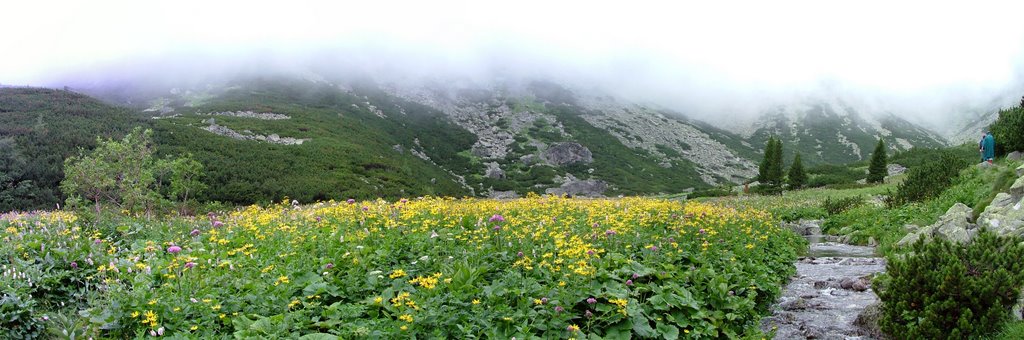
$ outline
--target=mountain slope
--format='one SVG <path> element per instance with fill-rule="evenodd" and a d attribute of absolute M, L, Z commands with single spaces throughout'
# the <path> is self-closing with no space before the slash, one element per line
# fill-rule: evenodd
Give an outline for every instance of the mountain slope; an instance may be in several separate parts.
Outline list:
<path fill-rule="evenodd" d="M 942 137 L 924 128 L 909 122 L 891 113 L 875 117 L 860 114 L 852 108 L 838 101 L 815 101 L 807 104 L 784 106 L 766 114 L 755 124 L 752 135 L 749 139 L 751 144 L 763 146 L 770 136 L 779 136 L 784 142 L 785 159 L 788 164 L 796 152 L 800 153 L 804 162 L 808 164 L 841 164 L 868 159 L 878 139 L 884 140 L 890 151 L 905 151 L 915 147 L 935 148 L 945 146 L 945 142 Z"/>
<path fill-rule="evenodd" d="M 63 163 L 65 158 L 78 153 L 79 148 L 92 149 L 98 136 L 118 138 L 145 121 L 129 110 L 109 105 L 87 96 L 68 91 L 38 88 L 0 88 L 0 211 L 43 209 L 52 208 L 64 201 L 58 186 L 63 177 Z"/>

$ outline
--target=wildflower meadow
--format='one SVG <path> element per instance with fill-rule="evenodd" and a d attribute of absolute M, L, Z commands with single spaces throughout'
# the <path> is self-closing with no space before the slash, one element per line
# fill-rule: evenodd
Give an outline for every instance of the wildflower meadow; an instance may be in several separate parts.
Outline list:
<path fill-rule="evenodd" d="M 14 293 L 0 305 L 1 326 L 23 335 L 44 331 L 100 338 L 164 337 L 183 338 L 567 338 L 684 338 L 761 337 L 758 322 L 778 295 L 783 281 L 794 272 L 792 264 L 804 239 L 781 229 L 772 214 L 754 209 L 737 209 L 702 203 L 645 198 L 577 199 L 533 195 L 517 200 L 419 198 L 394 201 L 334 201 L 305 205 L 282 203 L 201 216 L 158 219 L 134 218 L 87 222 L 68 212 L 12 213 L 0 217 L 2 269 L 0 283 Z"/>

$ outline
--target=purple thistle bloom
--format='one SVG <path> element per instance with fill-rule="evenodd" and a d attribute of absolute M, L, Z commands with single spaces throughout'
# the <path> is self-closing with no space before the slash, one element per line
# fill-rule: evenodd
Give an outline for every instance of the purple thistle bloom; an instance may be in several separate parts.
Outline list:
<path fill-rule="evenodd" d="M 632 280 L 628 280 L 624 283 L 628 286 L 632 286 L 633 285 L 633 281 Z"/>
<path fill-rule="evenodd" d="M 174 254 L 179 253 L 182 249 L 182 248 L 176 245 L 173 245 L 167 248 L 167 252 Z"/>
<path fill-rule="evenodd" d="M 335 265 L 333 263 L 329 263 L 325 265 L 326 270 L 327 269 L 331 269 L 334 268 Z"/>
<path fill-rule="evenodd" d="M 597 303 L 597 299 L 593 297 L 591 297 L 586 300 L 586 302 L 589 304 L 595 304 Z"/>
<path fill-rule="evenodd" d="M 706 232 L 705 229 L 702 228 L 698 230 L 698 233 L 703 234 L 707 233 Z"/>
<path fill-rule="evenodd" d="M 553 309 L 557 312 L 559 312 L 559 313 L 564 311 L 564 308 L 560 306 L 557 306 Z"/>
<path fill-rule="evenodd" d="M 321 216 L 317 216 L 315 219 L 315 221 L 319 223 L 320 222 L 322 221 L 322 217 Z"/>
<path fill-rule="evenodd" d="M 640 278 L 638 277 L 640 276 L 636 273 L 632 274 L 631 278 L 634 279 Z"/>
<path fill-rule="evenodd" d="M 195 267 L 196 264 L 197 263 L 189 261 L 191 262 L 187 262 L 184 266 L 186 268 L 191 268 Z"/>
<path fill-rule="evenodd" d="M 95 239 L 94 242 L 94 244 L 100 244 L 104 241 L 101 239 Z"/>
<path fill-rule="evenodd" d="M 594 250 L 588 250 L 587 253 L 589 255 L 593 255 L 595 254 Z"/>
<path fill-rule="evenodd" d="M 354 204 L 356 201 L 355 200 L 350 198 L 350 200 L 349 198 L 346 202 L 349 204 Z"/>
<path fill-rule="evenodd" d="M 218 220 L 216 220 L 212 222 L 212 226 L 216 228 L 216 227 L 220 227 L 224 225 L 224 223 Z"/>
<path fill-rule="evenodd" d="M 491 218 L 490 216 L 489 222 L 497 223 L 498 222 L 505 222 L 505 218 L 501 215 L 497 214 L 494 214 Z"/>
<path fill-rule="evenodd" d="M 649 249 L 652 251 L 657 251 L 659 248 L 657 246 L 653 246 L 653 244 Z"/>
<path fill-rule="evenodd" d="M 604 233 L 608 236 L 616 235 L 617 233 L 613 230 L 610 229 L 608 230 Z"/>
<path fill-rule="evenodd" d="M 548 302 L 548 298 L 544 297 L 541 300 L 543 304 L 549 303 Z"/>
<path fill-rule="evenodd" d="M 521 251 L 517 253 L 517 257 L 523 257 L 524 255 L 525 254 Z"/>
<path fill-rule="evenodd" d="M 399 201 L 402 203 L 407 203 L 408 201 L 407 199 L 403 198 Z"/>
<path fill-rule="evenodd" d="M 592 228 L 598 228 L 600 226 L 599 223 L 596 222 L 592 224 Z"/>
<path fill-rule="evenodd" d="M 190 233 L 190 235 L 194 237 L 199 235 L 200 234 L 200 230 L 198 229 L 193 229 Z"/>
<path fill-rule="evenodd" d="M 362 209 L 363 211 L 367 211 L 370 209 L 366 206 L 363 206 Z"/>
<path fill-rule="evenodd" d="M 499 231 L 501 230 L 501 226 L 497 225 L 496 225 L 491 229 L 495 231 Z"/>
<path fill-rule="evenodd" d="M 78 267 L 77 263 L 73 261 L 70 264 L 71 268 L 73 269 L 77 269 Z"/>
<path fill-rule="evenodd" d="M 591 318 L 593 315 L 593 314 L 590 310 L 586 310 L 585 314 L 583 315 L 587 318 Z"/>

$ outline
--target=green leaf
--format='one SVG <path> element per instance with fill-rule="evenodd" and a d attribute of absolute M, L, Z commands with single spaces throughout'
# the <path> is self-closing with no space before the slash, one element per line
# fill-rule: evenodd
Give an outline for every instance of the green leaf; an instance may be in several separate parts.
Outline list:
<path fill-rule="evenodd" d="M 313 334 L 308 334 L 300 337 L 299 339 L 302 340 L 335 340 L 339 338 L 337 336 L 325 333 L 311 333 Z"/>

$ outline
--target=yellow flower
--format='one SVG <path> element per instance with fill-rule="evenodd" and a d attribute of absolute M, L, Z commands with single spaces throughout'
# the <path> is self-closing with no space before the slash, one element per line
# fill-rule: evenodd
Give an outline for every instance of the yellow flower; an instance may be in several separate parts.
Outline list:
<path fill-rule="evenodd" d="M 141 313 L 137 311 L 133 311 L 131 314 L 132 319 L 133 318 L 137 318 L 140 314 Z"/>
<path fill-rule="evenodd" d="M 152 299 L 146 304 L 150 305 L 154 305 L 158 302 L 157 301 L 156 299 Z"/>
<path fill-rule="evenodd" d="M 568 330 L 572 332 L 576 332 L 580 330 L 580 327 L 574 324 L 572 324 L 568 326 L 567 329 Z"/>
<path fill-rule="evenodd" d="M 479 299 L 473 299 L 472 302 L 473 305 L 477 305 L 481 303 Z"/>
<path fill-rule="evenodd" d="M 289 278 L 286 276 L 281 276 L 275 281 L 274 286 L 278 286 L 280 284 L 286 284 L 290 282 Z"/>
<path fill-rule="evenodd" d="M 293 308 L 301 303 L 300 302 L 299 300 L 292 300 L 289 305 L 289 309 Z"/>
<path fill-rule="evenodd" d="M 196 325 L 194 325 L 189 328 L 191 329 L 189 330 L 194 331 L 198 329 L 198 326 Z"/>
<path fill-rule="evenodd" d="M 394 271 L 388 276 L 392 279 L 403 277 L 407 275 L 405 271 L 402 269 L 398 269 Z"/>
<path fill-rule="evenodd" d="M 377 304 L 381 304 L 383 300 L 383 298 L 379 296 L 378 296 L 374 299 L 374 303 Z"/>
<path fill-rule="evenodd" d="M 409 328 L 405 325 L 403 325 L 399 328 L 403 331 L 407 330 Z"/>
<path fill-rule="evenodd" d="M 220 304 L 218 304 L 211 307 L 211 310 L 215 311 L 219 311 L 222 307 L 222 305 Z"/>
<path fill-rule="evenodd" d="M 412 321 L 413 323 L 413 318 L 411 315 L 407 314 L 402 314 L 404 315 L 399 316 L 399 320 L 400 320 L 411 323 Z"/>

